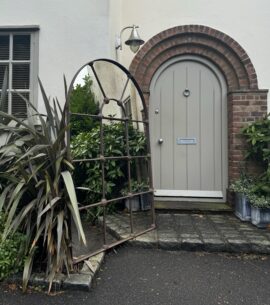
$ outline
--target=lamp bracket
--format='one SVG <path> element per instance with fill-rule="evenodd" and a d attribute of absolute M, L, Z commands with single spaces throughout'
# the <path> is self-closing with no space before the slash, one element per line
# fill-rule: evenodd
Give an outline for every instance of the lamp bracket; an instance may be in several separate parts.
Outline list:
<path fill-rule="evenodd" d="M 116 36 L 116 40 L 115 45 L 116 50 L 120 49 L 121 51 L 122 49 L 122 35 L 124 31 L 128 29 L 139 28 L 139 26 L 134 25 L 132 26 L 127 26 L 122 29 L 119 35 Z"/>

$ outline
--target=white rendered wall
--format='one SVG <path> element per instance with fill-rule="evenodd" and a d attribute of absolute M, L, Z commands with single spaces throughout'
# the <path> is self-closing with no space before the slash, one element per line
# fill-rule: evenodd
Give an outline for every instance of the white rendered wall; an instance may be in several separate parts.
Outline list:
<path fill-rule="evenodd" d="M 250 57 L 256 69 L 260 89 L 270 89 L 270 4 L 269 0 L 259 0 L 255 1 L 251 0 L 177 0 L 122 0 L 122 12 L 115 16 L 114 19 L 122 18 L 122 23 L 118 29 L 118 31 L 125 26 L 135 24 L 140 26 L 139 32 L 142 38 L 146 41 L 158 33 L 171 27 L 188 24 L 198 24 L 212 27 L 225 33 L 237 41 L 245 50 Z M 119 59 L 121 63 L 128 67 L 134 55 L 126 46 L 120 55 Z M 129 37 L 127 32 L 124 40 Z M 111 5 L 115 0 L 110 0 Z M 267 107 L 270 109 L 270 102 Z"/>
<path fill-rule="evenodd" d="M 66 75 L 68 85 L 71 79 L 80 66 L 91 60 L 102 57 L 109 57 L 110 53 L 109 38 L 109 26 L 108 7 L 107 0 L 79 0 L 75 1 L 67 0 L 0 0 L 0 26 L 40 25 L 39 38 L 39 76 L 43 83 L 45 88 L 49 95 L 53 97 L 57 96 L 62 103 L 64 98 L 63 73 Z M 43 103 L 39 95 L 38 105 L 40 110 L 44 111 Z"/>
<path fill-rule="evenodd" d="M 40 25 L 39 40 L 39 75 L 49 95 L 56 96 L 63 101 L 63 73 L 67 76 L 68 84 L 77 68 L 89 60 L 104 57 L 109 57 L 117 60 L 128 68 L 134 55 L 126 45 L 122 51 L 118 51 L 118 57 L 114 49 L 115 37 L 124 26 L 135 24 L 140 26 L 139 32 L 142 38 L 146 41 L 156 34 L 171 27 L 187 24 L 200 24 L 212 27 L 229 35 L 242 45 L 252 60 L 258 75 L 259 89 L 270 89 L 270 5 L 269 0 L 229 0 L 225 1 L 217 0 L 81 0 L 75 1 L 67 0 L 0 0 L 0 26 Z M 130 34 L 126 32 L 123 37 L 125 41 Z M 42 103 L 39 98 L 39 108 L 42 109 Z"/>

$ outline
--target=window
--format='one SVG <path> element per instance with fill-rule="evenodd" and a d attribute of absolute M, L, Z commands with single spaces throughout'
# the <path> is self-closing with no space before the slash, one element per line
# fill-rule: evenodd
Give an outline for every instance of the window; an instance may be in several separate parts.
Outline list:
<path fill-rule="evenodd" d="M 35 56 L 36 51 L 35 48 L 35 32 L 20 31 L 8 32 L 0 29 L 0 91 L 1 91 L 5 74 L 7 72 L 8 84 L 6 100 L 4 103 L 4 111 L 20 118 L 25 118 L 27 115 L 27 105 L 22 96 L 27 100 L 33 102 L 34 96 L 34 90 L 37 84 L 37 76 L 35 64 L 36 61 Z"/>
<path fill-rule="evenodd" d="M 126 117 L 129 117 L 127 118 L 132 119 L 132 114 L 131 103 L 131 99 L 129 95 L 123 102 L 124 108 L 126 113 Z M 123 111 L 123 115 L 124 117 L 124 113 Z"/>

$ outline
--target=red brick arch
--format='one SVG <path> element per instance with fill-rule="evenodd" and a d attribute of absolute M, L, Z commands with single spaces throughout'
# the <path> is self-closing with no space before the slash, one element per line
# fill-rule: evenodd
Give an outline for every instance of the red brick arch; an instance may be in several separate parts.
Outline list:
<path fill-rule="evenodd" d="M 151 80 L 158 68 L 169 59 L 183 55 L 197 55 L 206 58 L 217 66 L 223 74 L 227 83 L 228 91 L 248 89 L 258 89 L 257 75 L 254 67 L 249 57 L 243 48 L 233 39 L 227 35 L 219 31 L 209 27 L 198 25 L 186 25 L 172 28 L 159 33 L 150 39 L 141 49 L 134 58 L 130 67 L 130 71 L 135 77 L 144 92 L 148 92 Z"/>
<path fill-rule="evenodd" d="M 206 59 L 214 64 L 223 74 L 227 84 L 228 98 L 228 168 L 229 182 L 238 177 L 241 169 L 246 165 L 243 159 L 245 145 L 243 139 L 239 136 L 240 130 L 244 125 L 257 119 L 263 116 L 267 113 L 267 96 L 268 90 L 259 90 L 257 76 L 255 69 L 249 57 L 244 49 L 234 39 L 223 33 L 215 29 L 206 26 L 198 25 L 184 25 L 171 28 L 159 33 L 146 42 L 134 58 L 130 66 L 130 71 L 138 82 L 144 94 L 147 105 L 149 103 L 150 85 L 152 79 L 158 68 L 170 59 L 184 55 L 195 55 Z"/>

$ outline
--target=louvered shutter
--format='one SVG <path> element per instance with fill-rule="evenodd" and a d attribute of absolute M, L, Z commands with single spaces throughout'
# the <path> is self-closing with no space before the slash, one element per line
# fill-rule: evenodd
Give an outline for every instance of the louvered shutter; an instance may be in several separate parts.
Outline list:
<path fill-rule="evenodd" d="M 0 35 L 0 90 L 1 91 L 3 84 L 4 76 L 6 71 L 9 72 L 9 65 L 7 61 L 9 60 L 9 53 L 10 39 L 9 35 Z M 6 112 L 8 112 L 8 94 L 7 94 L 4 102 L 1 109 L 2 110 Z M 1 96 L 1 92 L 0 92 L 0 96 Z"/>
<path fill-rule="evenodd" d="M 13 60 L 30 60 L 30 43 L 31 39 L 30 35 L 14 35 L 13 38 Z"/>
<path fill-rule="evenodd" d="M 9 66 L 8 64 L 4 64 L 0 63 L 0 91 L 3 85 L 3 83 L 5 72 L 6 70 L 8 74 L 9 70 Z"/>
<path fill-rule="evenodd" d="M 24 99 L 29 100 L 30 85 L 30 59 L 31 55 L 30 53 L 31 47 L 30 49 L 31 35 L 13 35 L 13 42 L 12 63 L 13 63 L 12 70 L 12 89 L 16 90 L 16 92 L 13 92 L 11 96 L 11 113 L 17 116 L 22 118 L 26 117 L 27 107 L 26 103 Z M 22 92 L 21 89 L 29 91 L 29 92 Z"/>
<path fill-rule="evenodd" d="M 4 106 L 7 112 L 11 113 L 20 118 L 25 118 L 27 115 L 27 104 L 25 100 L 29 100 L 30 96 L 30 82 L 31 60 L 31 34 L 14 34 L 0 34 L 0 91 L 1 89 L 6 68 L 8 71 L 8 91 L 7 100 Z"/>
<path fill-rule="evenodd" d="M 9 52 L 10 40 L 10 36 L 8 35 L 0 35 L 0 60 L 9 60 Z"/>

